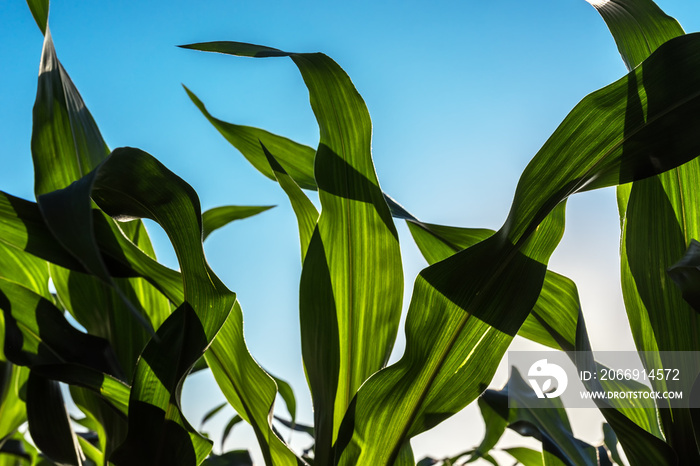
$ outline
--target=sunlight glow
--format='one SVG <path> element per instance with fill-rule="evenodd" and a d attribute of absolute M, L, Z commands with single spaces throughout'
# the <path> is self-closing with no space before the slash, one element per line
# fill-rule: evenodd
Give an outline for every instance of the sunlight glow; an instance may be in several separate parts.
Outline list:
<path fill-rule="evenodd" d="M 607 4 L 610 0 L 585 0 L 589 3 L 595 7 L 601 7 Z"/>

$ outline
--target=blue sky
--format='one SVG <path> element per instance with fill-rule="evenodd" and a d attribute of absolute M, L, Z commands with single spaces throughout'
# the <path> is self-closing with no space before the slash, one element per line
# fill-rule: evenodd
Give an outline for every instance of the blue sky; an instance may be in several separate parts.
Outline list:
<path fill-rule="evenodd" d="M 277 209 L 218 231 L 205 244 L 212 268 L 239 296 L 244 311 L 247 340 L 252 353 L 264 367 L 293 384 L 299 399 L 301 421 L 311 421 L 311 410 L 301 364 L 297 315 L 297 293 L 300 265 L 295 219 L 283 193 L 275 184 L 257 173 L 202 117 L 181 88 L 184 83 L 201 98 L 215 116 L 236 123 L 258 126 L 315 147 L 318 133 L 303 82 L 289 59 L 251 60 L 178 49 L 176 45 L 209 40 L 231 40 L 256 43 L 299 52 L 322 51 L 336 60 L 349 74 L 368 105 L 374 123 L 373 152 L 381 186 L 418 217 L 431 222 L 473 227 L 499 228 L 507 213 L 520 172 L 570 109 L 587 94 L 621 77 L 626 71 L 602 19 L 585 0 L 457 2 L 385 1 L 381 2 L 241 1 L 125 1 L 115 2 L 52 2 L 50 24 L 57 52 L 112 148 L 128 145 L 149 151 L 198 190 L 204 209 L 226 204 L 278 204 Z M 550 266 L 578 283 L 593 342 L 597 349 L 632 349 L 619 290 L 618 231 L 613 190 L 575 196 L 569 203 L 567 233 Z M 42 38 L 23 1 L 0 2 L 0 142 L 0 189 L 27 198 L 34 197 L 30 149 L 31 117 Z M 450 453 L 478 444 L 481 424 L 473 409 L 413 442 L 418 453 Z M 207 378 L 197 375 L 185 388 L 185 405 L 195 425 L 203 412 L 223 398 Z M 700 30 L 700 6 L 686 0 L 667 0 L 657 2 L 689 31 Z M 415 274 L 425 265 L 403 226 L 399 226 L 406 269 L 406 303 Z M 153 228 L 157 251 L 166 265 L 177 265 L 163 233 Z M 591 442 L 599 430 L 594 417 L 579 432 Z M 252 443 L 252 436 L 241 428 L 229 446 Z M 214 429 L 219 433 L 224 415 Z"/>

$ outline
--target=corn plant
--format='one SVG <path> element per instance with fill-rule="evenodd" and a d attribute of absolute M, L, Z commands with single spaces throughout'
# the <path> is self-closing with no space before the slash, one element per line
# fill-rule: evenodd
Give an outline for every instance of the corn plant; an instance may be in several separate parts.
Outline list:
<path fill-rule="evenodd" d="M 184 379 L 194 370 L 209 369 L 236 415 L 228 425 L 224 438 L 238 421 L 251 424 L 267 465 L 415 465 L 410 440 L 478 399 L 488 427 L 483 443 L 460 457 L 494 461 L 489 453 L 507 427 L 542 440 L 542 453 L 513 448 L 509 451 L 516 460 L 549 464 L 610 464 L 618 440 L 632 464 L 693 464 L 700 460 L 693 433 L 697 422 L 693 410 L 656 411 L 652 405 L 624 408 L 598 404 L 607 421 L 605 444 L 595 448 L 574 438 L 562 406 L 554 402 L 544 418 L 503 405 L 503 392 L 485 391 L 515 334 L 554 348 L 591 354 L 574 282 L 546 268 L 563 232 L 567 197 L 584 191 L 617 185 L 622 231 L 623 288 L 630 323 L 638 350 L 695 350 L 698 247 L 686 251 L 700 226 L 695 215 L 700 147 L 700 36 L 685 32 L 649 0 L 614 0 L 594 3 L 611 30 L 630 73 L 579 101 L 522 173 L 507 220 L 498 231 L 444 226 L 421 222 L 381 189 L 371 158 L 371 120 L 363 99 L 338 64 L 322 53 L 295 53 L 239 42 L 200 42 L 183 48 L 247 57 L 292 59 L 302 76 L 321 133 L 316 149 L 257 128 L 228 123 L 214 117 L 190 89 L 184 90 L 212 125 L 265 176 L 277 182 L 288 196 L 298 221 L 302 265 L 299 308 L 303 360 L 314 408 L 314 426 L 296 426 L 294 418 L 285 424 L 313 435 L 313 452 L 295 453 L 272 426 L 274 400 L 279 391 L 294 416 L 292 388 L 258 366 L 243 338 L 242 309 L 234 294 L 208 267 L 202 245 L 208 234 L 229 222 L 262 212 L 266 207 L 225 206 L 202 213 L 196 191 L 147 152 L 125 146 L 111 151 L 55 52 L 48 24 L 48 0 L 27 0 L 44 40 L 33 120 L 32 148 L 36 202 L 0 193 L 0 304 L 4 339 L 0 391 L 0 457 L 21 464 L 208 465 L 251 463 L 246 451 L 212 455 L 212 443 L 185 418 L 179 404 Z M 403 278 L 396 220 L 404 220 L 429 264 L 416 279 L 406 319 L 406 350 L 398 362 L 388 365 L 401 318 Z M 166 231 L 178 258 L 179 272 L 158 263 L 141 218 L 153 219 Z M 67 413 L 58 383 L 69 384 L 71 397 L 85 417 L 74 421 Z M 509 395 L 521 396 L 522 381 L 515 374 L 508 385 Z M 303 190 L 318 190 L 320 213 Z M 581 369 L 597 364 L 591 357 L 575 360 Z M 18 430 L 26 420 L 33 445 Z M 67 311 L 86 331 L 77 330 L 65 316 Z M 88 429 L 88 434 L 75 435 L 75 423 Z"/>

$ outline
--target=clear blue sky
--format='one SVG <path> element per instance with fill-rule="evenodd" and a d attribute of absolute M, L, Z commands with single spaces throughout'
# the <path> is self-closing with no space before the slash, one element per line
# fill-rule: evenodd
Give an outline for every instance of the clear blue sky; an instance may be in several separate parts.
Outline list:
<path fill-rule="evenodd" d="M 287 59 L 257 60 L 222 56 L 179 49 L 174 45 L 213 40 L 231 40 L 257 43 L 294 51 L 325 51 L 346 70 L 365 99 L 374 122 L 374 159 L 382 187 L 424 221 L 464 226 L 498 228 L 506 216 L 520 172 L 565 115 L 585 95 L 621 77 L 626 71 L 602 19 L 585 0 L 454 2 L 385 1 L 381 2 L 161 1 L 124 0 L 119 2 L 52 2 L 50 24 L 59 57 L 73 79 L 111 147 L 136 146 L 154 155 L 198 190 L 204 208 L 227 204 L 277 204 L 278 208 L 215 233 L 206 243 L 210 263 L 218 275 L 238 294 L 244 310 L 246 336 L 252 353 L 264 367 L 293 384 L 299 399 L 301 421 L 311 421 L 311 410 L 301 364 L 297 315 L 297 292 L 300 267 L 295 218 L 278 186 L 260 175 L 201 116 L 181 88 L 182 82 L 195 92 L 216 116 L 235 123 L 258 126 L 313 146 L 318 137 L 306 90 L 293 64 Z M 609 317 L 598 330 L 590 323 L 593 343 L 601 349 L 631 349 L 629 335 L 610 342 L 611 325 L 626 325 L 618 286 L 617 227 L 613 191 L 586 194 L 570 202 L 568 231 L 552 262 L 553 268 L 576 279 L 590 321 L 603 314 Z M 42 38 L 25 4 L 19 1 L 0 1 L 0 161 L 0 190 L 32 199 L 33 181 L 30 151 L 31 117 Z M 478 444 L 481 421 L 470 413 L 415 442 L 417 453 L 443 454 Z M 204 411 L 223 398 L 206 378 L 198 375 L 185 389 L 185 405 L 195 425 Z M 665 0 L 658 3 L 689 31 L 700 30 L 700 6 L 689 0 Z M 402 225 L 400 229 L 405 261 L 407 296 L 415 274 L 425 266 Z M 177 265 L 163 234 L 153 231 L 159 256 L 169 266 Z M 245 445 L 253 439 L 243 428 L 234 444 Z"/>

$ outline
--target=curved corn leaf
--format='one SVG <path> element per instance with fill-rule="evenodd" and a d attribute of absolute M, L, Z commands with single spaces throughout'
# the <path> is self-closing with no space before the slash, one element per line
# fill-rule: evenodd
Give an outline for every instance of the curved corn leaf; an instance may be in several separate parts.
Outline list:
<path fill-rule="evenodd" d="M 303 264 L 315 228 L 318 221 L 319 215 L 317 209 L 295 181 L 284 169 L 266 147 L 261 142 L 261 147 L 274 174 L 275 178 L 287 195 L 297 218 L 301 248 L 301 259 Z"/>
<path fill-rule="evenodd" d="M 618 204 L 625 206 L 622 231 L 621 252 L 623 296 L 637 349 L 643 352 L 643 362 L 647 368 L 659 367 L 663 362 L 649 359 L 650 352 L 696 350 L 699 324 L 678 291 L 670 282 L 665 270 L 677 261 L 689 245 L 690 239 L 700 234 L 700 220 L 697 207 L 700 203 L 696 187 L 700 177 L 700 160 L 696 159 L 660 176 L 632 184 L 631 189 L 618 192 Z M 606 22 L 628 67 L 634 67 L 667 41 L 683 34 L 683 30 L 675 20 L 667 16 L 651 0 L 635 1 L 613 0 L 597 8 Z M 667 441 L 681 456 L 689 461 L 700 462 L 697 444 L 685 434 L 692 428 L 689 411 L 664 409 L 660 415 Z M 664 381 L 657 380 L 652 383 L 656 390 L 690 390 L 690 385 L 671 387 Z M 644 117 L 639 111 L 635 118 Z"/>
<path fill-rule="evenodd" d="M 632 466 L 648 464 L 669 465 L 678 464 L 678 457 L 671 447 L 663 440 L 654 404 L 647 400 L 627 400 L 623 406 L 614 407 L 606 401 L 597 399 L 595 403 L 616 434 Z M 593 358 L 584 320 L 581 313 L 578 320 L 576 344 L 577 358 L 574 362 L 579 370 L 597 371 L 599 367 Z M 633 385 L 632 390 L 636 391 L 646 388 L 633 381 L 607 381 L 603 386 L 601 381 L 595 379 L 585 383 L 588 391 L 625 391 L 630 390 L 629 385 Z"/>
<path fill-rule="evenodd" d="M 25 402 L 21 394 L 24 390 L 29 371 L 26 367 L 18 366 L 11 363 L 3 358 L 0 358 L 0 444 L 26 421 L 26 409 Z M 2 314 L 0 312 L 0 323 L 3 319 Z M 3 349 L 0 346 L 0 357 Z"/>
<path fill-rule="evenodd" d="M 246 450 L 236 450 L 234 451 L 227 452 L 221 455 L 212 455 L 207 458 L 203 464 L 205 466 L 253 466 L 253 462 L 248 451 Z"/>
<path fill-rule="evenodd" d="M 287 420 L 278 416 L 276 416 L 273 418 L 289 429 L 294 431 L 306 433 L 312 437 L 316 436 L 315 435 L 314 428 L 311 426 L 306 425 Z"/>
<path fill-rule="evenodd" d="M 524 447 L 515 447 L 503 450 L 513 457 L 516 461 L 524 466 L 544 466 L 543 458 L 541 452 Z"/>
<path fill-rule="evenodd" d="M 117 149 L 94 173 L 80 180 L 93 188 L 89 192 L 73 189 L 71 194 L 78 200 L 85 195 L 91 196 L 104 211 L 115 217 L 148 217 L 159 223 L 170 237 L 180 262 L 185 292 L 185 300 L 158 329 L 156 337 L 150 340 L 143 352 L 136 368 L 129 404 L 129 431 L 125 441 L 109 460 L 117 464 L 188 464 L 201 462 L 211 450 L 211 443 L 199 435 L 184 418 L 179 408 L 179 395 L 182 382 L 191 367 L 202 354 L 228 317 L 236 296 L 226 288 L 211 271 L 204 260 L 202 245 L 201 212 L 198 199 L 191 187 L 146 153 L 132 148 Z M 139 173 L 137 180 L 128 174 Z"/>
<path fill-rule="evenodd" d="M 203 256 L 201 213 L 198 199 L 192 188 L 147 154 L 134 148 L 116 149 L 95 173 L 92 197 L 105 212 L 118 218 L 129 217 L 148 217 L 159 223 L 170 237 L 180 262 L 186 299 L 160 327 L 143 352 L 137 366 L 129 404 L 129 430 L 126 440 L 109 460 L 117 464 L 189 464 L 202 461 L 211 449 L 211 443 L 199 435 L 184 418 L 179 408 L 180 389 L 185 375 L 211 343 L 216 348 L 212 341 L 225 323 L 241 328 L 240 310 L 234 311 L 236 317 L 228 318 L 234 308 L 235 297 L 210 270 Z M 127 175 L 132 173 L 140 173 L 138 180 Z M 257 368 L 258 374 L 268 377 L 261 369 Z M 274 382 L 267 377 L 272 386 L 274 400 Z M 248 390 L 256 400 L 254 391 Z M 218 371 L 212 368 L 216 377 Z"/>
<path fill-rule="evenodd" d="M 544 456 L 553 455 L 562 460 L 564 464 L 587 465 L 597 465 L 597 455 L 596 448 L 574 437 L 564 406 L 559 398 L 545 398 L 549 406 L 545 409 L 535 409 L 527 408 L 535 403 L 528 399 L 535 399 L 536 396 L 532 389 L 522 378 L 517 369 L 513 367 L 507 384 L 501 391 L 487 390 L 480 398 L 491 407 L 491 412 L 504 417 L 510 428 L 524 435 L 533 436 L 542 442 Z"/>
<path fill-rule="evenodd" d="M 225 443 L 233 427 L 244 420 L 238 415 L 234 415 L 229 421 L 225 427 L 223 432 L 221 440 L 221 448 L 223 452 Z"/>
<path fill-rule="evenodd" d="M 5 356 L 14 363 L 32 368 L 43 365 L 64 363 L 82 365 L 109 374 L 119 376 L 118 364 L 109 344 L 103 339 L 80 332 L 69 324 L 59 309 L 54 306 L 52 302 L 15 283 L 0 278 L 0 307 L 4 311 L 5 329 Z"/>
<path fill-rule="evenodd" d="M 165 267 L 154 261 L 127 239 L 114 224 L 106 221 L 102 213 L 95 213 L 95 234 L 102 253 L 110 267 L 110 274 L 121 272 L 122 277 L 126 271 L 128 276 L 140 275 L 146 278 L 174 303 L 181 303 L 184 299 L 182 283 L 179 273 Z M 71 267 L 75 270 L 85 270 L 69 253 L 63 253 L 64 249 L 53 240 L 55 247 L 49 247 L 53 238 L 44 224 L 36 204 L 3 194 L 0 198 L 0 220 L 7 226 L 5 230 L 12 233 L 1 238 L 14 248 L 27 251 L 65 267 Z M 246 391 L 254 394 L 257 388 L 251 388 Z M 241 380 L 246 380 L 248 375 L 241 375 Z M 271 403 L 265 407 L 265 412 L 269 411 Z M 258 418 L 266 420 L 266 414 Z M 41 237 L 41 241 L 33 240 Z M 270 399 L 274 400 L 274 392 Z"/>
<path fill-rule="evenodd" d="M 234 221 L 244 219 L 258 214 L 274 207 L 274 206 L 232 206 L 222 206 L 210 209 L 206 211 L 202 214 L 203 232 L 203 238 L 204 240 L 214 231 Z"/>
<path fill-rule="evenodd" d="M 98 337 L 82 333 L 69 324 L 61 311 L 54 306 L 52 302 L 17 284 L 0 278 L 0 308 L 4 310 L 5 330 L 5 354 L 13 363 L 31 368 L 33 373 L 39 374 L 47 378 L 85 387 L 95 391 L 119 412 L 125 413 L 129 391 L 129 387 L 113 376 L 119 374 L 119 368 L 114 354 L 108 342 Z"/>
<path fill-rule="evenodd" d="M 495 405 L 488 403 L 483 394 L 478 400 L 478 404 L 485 426 L 485 430 L 484 437 L 479 445 L 471 454 L 468 463 L 474 461 L 479 458 L 485 457 L 493 449 L 504 433 L 509 423 L 509 416 L 507 409 L 503 410 L 503 406 L 499 404 Z"/>
<path fill-rule="evenodd" d="M 313 168 L 315 153 L 314 149 L 254 127 L 244 126 L 228 123 L 213 117 L 208 111 L 200 99 L 185 86 L 183 86 L 191 100 L 210 122 L 232 145 L 238 149 L 255 168 L 269 178 L 274 180 L 275 176 L 268 163 L 261 147 L 261 143 L 279 157 L 279 162 L 295 181 L 304 189 L 317 189 Z M 196 48 L 197 44 L 181 47 L 188 48 Z"/>
<path fill-rule="evenodd" d="M 266 464 L 283 465 L 296 465 L 299 461 L 273 431 L 271 425 L 271 412 L 277 392 L 275 381 L 263 370 L 259 367 L 248 351 L 243 334 L 242 312 L 239 303 L 236 302 L 230 316 L 205 354 L 205 358 L 219 386 L 229 402 L 241 418 L 250 424 L 253 428 L 262 451 Z"/>
<path fill-rule="evenodd" d="M 578 316 L 578 307 L 567 300 L 572 296 L 568 289 L 573 283 L 561 275 L 548 270 L 538 300 L 518 332 L 520 336 L 550 347 L 571 352 L 575 347 L 576 323 Z M 394 218 L 400 218 L 406 221 L 413 238 L 426 261 L 431 265 L 492 236 L 496 232 L 492 230 L 455 227 L 438 225 L 421 222 L 391 198 L 386 196 Z"/>
<path fill-rule="evenodd" d="M 200 430 L 204 425 L 205 423 L 217 414 L 225 407 L 228 406 L 226 402 L 220 404 L 213 408 L 205 414 L 200 422 Z"/>
<path fill-rule="evenodd" d="M 274 380 L 277 386 L 278 391 L 284 402 L 290 415 L 292 423 L 296 423 L 296 400 L 293 389 L 289 383 L 275 376 L 270 374 L 270 375 Z"/>
<path fill-rule="evenodd" d="M 320 128 L 320 141 L 314 164 L 314 178 L 318 186 L 322 210 L 305 256 L 300 288 L 300 307 L 302 335 L 302 352 L 314 402 L 316 439 L 315 459 L 322 464 L 331 458 L 331 448 L 343 417 L 355 392 L 370 375 L 385 365 L 392 349 L 400 319 L 403 277 L 396 230 L 376 177 L 371 157 L 371 122 L 364 102 L 343 70 L 324 54 L 291 54 L 267 48 L 230 42 L 185 45 L 192 49 L 248 56 L 289 56 L 299 68 L 310 94 L 311 105 Z M 261 142 L 289 173 L 291 167 L 284 167 L 284 148 L 277 149 L 261 138 Z"/>
<path fill-rule="evenodd" d="M 172 270 L 160 264 L 129 240 L 115 223 L 108 220 L 103 213 L 93 210 L 93 224 L 99 248 L 110 275 L 114 277 L 135 277 L 140 276 L 146 279 L 172 302 L 179 305 L 184 298 L 180 273 Z M 45 223 L 37 204 L 0 191 L 0 226 L 3 230 L 0 242 L 12 248 L 23 251 L 49 262 L 74 271 L 87 272 L 84 266 L 54 238 Z"/>
<path fill-rule="evenodd" d="M 49 0 L 27 0 L 27 3 L 34 18 L 43 35 L 45 34 L 47 29 L 49 12 Z"/>
<path fill-rule="evenodd" d="M 27 416 L 30 433 L 34 442 L 41 451 L 57 463 L 70 465 L 81 466 L 85 458 L 76 436 L 72 429 L 69 418 L 58 383 L 38 375 L 31 371 L 27 383 Z"/>
<path fill-rule="evenodd" d="M 43 46 L 36 99 L 33 112 L 32 153 L 35 170 L 35 192 L 37 196 L 66 187 L 97 167 L 109 155 L 109 150 L 103 140 L 92 116 L 85 105 L 80 94 L 57 57 L 50 32 L 47 25 Z"/>
<path fill-rule="evenodd" d="M 617 47 L 628 70 L 634 69 L 662 44 L 668 40 L 684 34 L 683 30 L 675 19 L 667 15 L 651 0 L 609 0 L 604 2 L 588 0 L 602 16 L 615 39 Z"/>
<path fill-rule="evenodd" d="M 100 253 L 90 228 L 74 229 L 72 223 L 89 225 L 94 221 L 100 222 L 104 240 L 117 248 L 111 249 L 122 263 L 127 249 L 134 255 L 150 258 L 145 264 L 158 272 L 150 280 L 163 283 L 164 274 L 172 282 L 172 273 L 163 272 L 163 267 L 155 263 L 155 254 L 143 224 L 139 221 L 117 226 L 113 221 L 91 211 L 90 186 L 82 177 L 96 168 L 107 157 L 109 150 L 79 93 L 57 57 L 47 24 L 42 30 L 45 34 L 36 99 L 33 115 L 32 152 L 35 169 L 35 188 L 45 226 L 77 261 L 96 277 L 79 274 L 73 266 L 70 271 L 51 266 L 51 275 L 60 299 L 80 324 L 91 333 L 105 338 L 112 344 L 127 380 L 131 380 L 138 356 L 152 333 L 171 312 L 171 304 L 154 287 L 139 278 L 124 280 L 112 279 L 107 267 L 108 257 Z M 99 420 L 104 428 L 100 440 L 108 456 L 123 437 L 124 420 L 94 394 L 85 392 L 76 404 L 88 414 Z M 87 379 L 93 381 L 92 390 L 98 389 L 104 395 L 105 388 L 99 378 L 88 374 Z M 62 195 L 68 198 L 63 206 L 55 205 Z M 83 195 L 75 196 L 70 192 L 82 188 Z M 80 199 L 84 204 L 72 205 L 75 199 Z M 82 386 L 86 376 L 78 376 Z M 105 432 L 116 437 L 104 438 Z M 41 27 L 36 11 L 31 9 Z M 31 237 L 30 244 L 38 238 Z"/>
<path fill-rule="evenodd" d="M 611 458 L 617 465 L 623 466 L 624 464 L 621 458 L 617 449 L 618 441 L 617 437 L 612 427 L 607 423 L 603 423 L 604 445 L 610 453 Z"/>
<path fill-rule="evenodd" d="M 88 428 L 96 433 L 97 437 L 96 444 L 99 448 L 100 454 L 104 457 L 110 457 L 112 453 L 125 439 L 128 427 L 127 418 L 130 387 L 113 384 L 110 378 L 106 377 L 98 392 L 94 387 L 82 385 L 80 380 L 73 380 L 70 389 L 71 397 L 76 405 L 86 416 L 85 420 Z M 88 458 L 93 454 L 87 448 L 83 448 Z M 117 407 L 115 402 L 117 398 L 120 403 Z M 80 378 L 80 374 L 76 374 L 76 378 Z M 61 373 L 63 368 L 57 368 Z M 105 404 L 110 402 L 111 406 Z M 100 462 L 95 464 L 104 464 Z"/>

